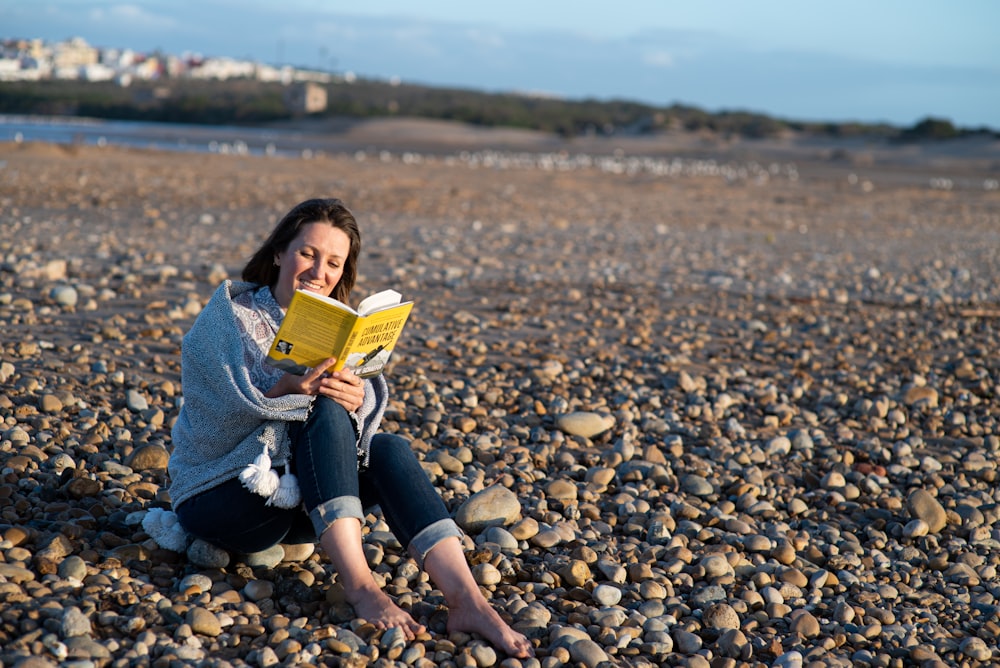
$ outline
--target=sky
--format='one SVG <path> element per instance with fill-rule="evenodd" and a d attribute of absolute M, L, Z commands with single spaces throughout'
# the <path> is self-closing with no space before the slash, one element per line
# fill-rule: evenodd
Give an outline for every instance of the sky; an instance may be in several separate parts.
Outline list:
<path fill-rule="evenodd" d="M 522 92 L 574 99 L 629 100 L 660 106 L 683 104 L 710 111 L 737 110 L 762 113 L 788 120 L 879 123 L 908 126 L 928 117 L 947 119 L 959 127 L 1000 129 L 1000 0 L 839 0 L 833 3 L 798 0 L 506 0 L 502 3 L 435 0 L 368 0 L 351 3 L 315 0 L 0 0 L 0 37 L 36 37 L 56 41 L 79 35 L 96 46 L 232 57 L 353 73 L 362 77 L 497 92 Z"/>

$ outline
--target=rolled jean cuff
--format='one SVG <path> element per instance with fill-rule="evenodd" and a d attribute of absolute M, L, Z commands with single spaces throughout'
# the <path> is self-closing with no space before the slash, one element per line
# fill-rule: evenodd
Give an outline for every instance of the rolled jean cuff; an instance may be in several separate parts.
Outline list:
<path fill-rule="evenodd" d="M 346 517 L 354 517 L 363 523 L 365 517 L 360 499 L 354 496 L 340 496 L 319 504 L 308 514 L 318 538 L 337 520 Z"/>
<path fill-rule="evenodd" d="M 427 554 L 444 539 L 454 536 L 461 541 L 464 534 L 452 518 L 446 518 L 434 522 L 423 529 L 412 539 L 408 547 L 408 551 L 417 562 L 419 567 L 423 568 L 424 560 Z"/>

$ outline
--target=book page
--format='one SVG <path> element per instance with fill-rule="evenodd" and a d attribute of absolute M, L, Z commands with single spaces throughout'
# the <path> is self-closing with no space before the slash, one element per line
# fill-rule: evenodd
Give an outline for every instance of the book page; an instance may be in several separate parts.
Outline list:
<path fill-rule="evenodd" d="M 400 303 L 401 299 L 401 294 L 395 290 L 387 289 L 371 295 L 363 300 L 358 307 L 357 312 L 363 315 L 375 312 Z"/>

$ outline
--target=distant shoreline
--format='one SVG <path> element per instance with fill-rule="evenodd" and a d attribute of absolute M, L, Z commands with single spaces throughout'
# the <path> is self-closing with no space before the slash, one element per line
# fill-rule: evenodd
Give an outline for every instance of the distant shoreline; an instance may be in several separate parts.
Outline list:
<path fill-rule="evenodd" d="M 915 171 L 930 178 L 942 170 L 970 178 L 1000 179 L 1000 140 L 988 136 L 899 144 L 880 139 L 814 137 L 807 135 L 767 139 L 721 138 L 702 132 L 669 132 L 640 136 L 564 138 L 540 131 L 477 126 L 460 122 L 418 118 L 383 118 L 361 119 L 342 117 L 292 120 L 252 126 L 210 125 L 109 120 L 69 116 L 0 114 L 0 142 L 41 142 L 58 144 L 111 145 L 169 151 L 302 157 L 323 154 L 406 152 L 443 156 L 483 150 L 513 153 L 556 153 L 641 156 L 748 161 L 772 161 L 810 163 L 824 168 L 863 171 L 887 167 Z"/>

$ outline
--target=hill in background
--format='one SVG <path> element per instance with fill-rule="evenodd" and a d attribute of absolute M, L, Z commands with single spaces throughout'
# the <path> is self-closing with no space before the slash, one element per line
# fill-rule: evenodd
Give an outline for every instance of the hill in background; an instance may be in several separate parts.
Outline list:
<path fill-rule="evenodd" d="M 542 132 L 562 138 L 626 136 L 630 137 L 690 133 L 722 138 L 774 139 L 791 135 L 835 139 L 867 138 L 899 142 L 952 139 L 979 136 L 997 139 L 998 133 L 988 128 L 958 128 L 946 119 L 927 118 L 908 128 L 856 122 L 801 122 L 745 111 L 710 112 L 683 104 L 661 107 L 623 100 L 574 100 L 393 83 L 366 79 L 324 85 L 327 101 L 324 111 L 310 114 L 294 112 L 287 102 L 288 87 L 281 84 L 246 80 L 210 81 L 167 79 L 124 87 L 108 82 L 52 81 L 0 83 L 0 113 L 89 117 L 107 119 L 216 125 L 265 125 L 307 121 L 318 127 L 337 118 L 371 119 L 399 117 L 454 121 L 486 128 L 512 128 Z"/>

